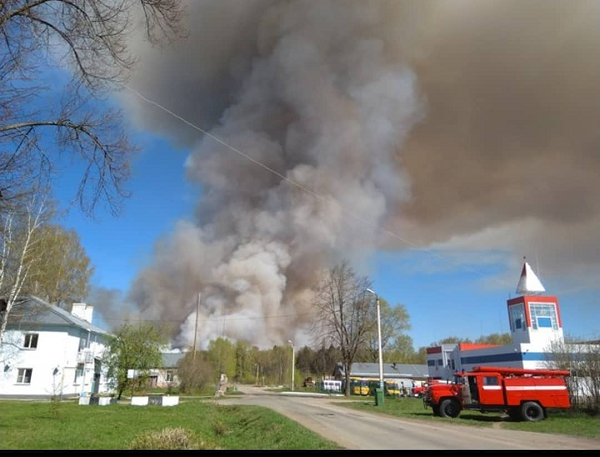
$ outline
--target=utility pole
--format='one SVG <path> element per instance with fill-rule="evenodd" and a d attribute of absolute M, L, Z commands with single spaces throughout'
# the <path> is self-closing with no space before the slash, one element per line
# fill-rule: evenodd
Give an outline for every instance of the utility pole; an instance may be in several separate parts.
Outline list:
<path fill-rule="evenodd" d="M 290 340 L 288 340 L 292 348 L 292 373 L 291 386 L 291 390 L 294 391 L 294 378 L 295 372 L 294 374 L 295 362 L 295 352 L 294 343 Z"/>
<path fill-rule="evenodd" d="M 197 333 L 198 323 L 199 307 L 201 295 L 200 291 L 198 294 L 197 303 L 196 315 L 195 324 L 194 340 L 193 347 L 193 362 L 195 365 L 196 351 L 196 347 Z"/>
<path fill-rule="evenodd" d="M 258 387 L 259 383 L 259 365 L 257 362 L 256 367 L 256 384 Z"/>
<path fill-rule="evenodd" d="M 379 297 L 377 293 L 370 289 L 366 289 L 366 291 L 374 295 L 376 302 L 377 319 L 378 337 L 378 342 L 379 364 L 379 378 L 380 390 L 383 396 L 384 388 L 383 363 L 382 351 L 381 332 L 381 323 L 380 306 L 380 302 Z"/>

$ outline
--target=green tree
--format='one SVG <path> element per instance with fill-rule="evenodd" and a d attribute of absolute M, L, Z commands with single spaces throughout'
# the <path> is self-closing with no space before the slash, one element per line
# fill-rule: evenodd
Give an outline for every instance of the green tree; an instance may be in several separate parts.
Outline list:
<path fill-rule="evenodd" d="M 332 375 L 341 359 L 341 351 L 333 345 L 325 348 L 325 342 L 323 341 L 320 348 L 316 352 L 311 369 L 312 372 L 319 376 Z"/>
<path fill-rule="evenodd" d="M 236 366 L 235 371 L 235 381 L 240 382 L 251 383 L 255 378 L 256 364 L 253 349 L 248 341 L 238 340 L 235 345 Z"/>
<path fill-rule="evenodd" d="M 107 369 L 107 374 L 111 387 L 116 388 L 119 400 L 124 390 L 130 386 L 139 388 L 147 377 L 150 369 L 157 369 L 162 367 L 162 350 L 168 341 L 161 329 L 149 324 L 143 324 L 136 326 L 126 323 L 114 332 L 114 336 L 110 340 L 108 346 L 103 357 L 103 364 Z M 134 380 L 128 378 L 128 370 L 137 370 L 139 374 L 138 378 Z"/>
<path fill-rule="evenodd" d="M 508 333 L 494 333 L 489 335 L 480 337 L 474 342 L 482 344 L 507 345 L 512 343 L 512 336 Z"/>
<path fill-rule="evenodd" d="M 413 363 L 418 364 L 426 364 L 427 362 L 427 347 L 421 346 L 415 354 L 415 358 L 413 359 Z"/>
<path fill-rule="evenodd" d="M 395 307 L 391 307 L 385 299 L 379 298 L 380 305 L 381 327 L 381 342 L 382 352 L 384 352 L 398 340 L 402 338 L 406 330 L 410 330 L 409 315 L 404 305 L 398 303 Z M 375 324 L 372 329 L 367 333 L 366 340 L 366 358 L 372 362 L 378 362 L 379 358 L 379 339 L 377 327 Z M 376 321 L 376 309 L 375 306 L 372 315 L 372 319 Z"/>
<path fill-rule="evenodd" d="M 22 293 L 36 295 L 51 303 L 62 304 L 75 302 L 83 300 L 87 295 L 92 274 L 94 270 L 90 260 L 81 244 L 77 233 L 73 230 L 66 230 L 56 225 L 47 225 L 40 229 L 35 238 L 35 251 L 39 253 L 37 262 L 31 265 L 26 283 L 24 284 Z"/>
<path fill-rule="evenodd" d="M 463 338 L 455 336 L 450 336 L 437 341 L 433 342 L 429 345 L 432 346 L 439 346 L 443 344 L 448 344 L 467 343 L 473 343 L 472 339 L 467 338 Z"/>
<path fill-rule="evenodd" d="M 408 335 L 403 334 L 395 338 L 394 342 L 387 350 L 383 352 L 383 358 L 385 363 L 413 363 L 416 357 L 416 353 L 413 346 L 413 339 Z"/>
<path fill-rule="evenodd" d="M 215 340 L 210 341 L 209 344 L 207 353 L 208 359 L 214 368 L 217 379 L 221 374 L 225 374 L 230 379 L 234 379 L 236 372 L 236 351 L 235 346 L 229 339 L 220 337 Z"/>
<path fill-rule="evenodd" d="M 179 386 L 181 393 L 189 394 L 200 393 L 209 385 L 213 382 L 214 370 L 206 354 L 200 351 L 196 351 L 195 358 L 193 352 L 189 352 L 179 361 L 177 374 L 180 383 Z"/>
<path fill-rule="evenodd" d="M 297 351 L 296 355 L 295 366 L 298 371 L 302 374 L 302 379 L 304 379 L 314 374 L 311 370 L 311 366 L 313 365 L 316 354 L 314 350 L 308 346 L 304 346 Z"/>

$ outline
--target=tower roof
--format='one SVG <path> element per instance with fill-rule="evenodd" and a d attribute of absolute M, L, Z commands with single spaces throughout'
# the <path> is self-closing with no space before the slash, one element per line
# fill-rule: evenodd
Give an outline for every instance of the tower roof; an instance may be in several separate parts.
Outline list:
<path fill-rule="evenodd" d="M 533 271 L 530 265 L 525 260 L 522 270 L 520 278 L 517 286 L 516 293 L 521 295 L 536 294 L 542 293 L 546 291 L 539 279 Z"/>

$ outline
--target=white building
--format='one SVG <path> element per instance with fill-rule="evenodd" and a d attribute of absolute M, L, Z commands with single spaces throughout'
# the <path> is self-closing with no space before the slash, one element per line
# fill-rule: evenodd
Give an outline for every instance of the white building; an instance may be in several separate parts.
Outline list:
<path fill-rule="evenodd" d="M 106 346 L 109 333 L 92 325 L 93 306 L 82 303 L 74 303 L 71 314 L 36 297 L 31 297 L 13 307 L 0 351 L 0 397 L 31 398 L 49 397 L 54 395 L 71 396 L 78 396 L 84 393 L 105 393 L 109 391 L 105 372 L 101 363 L 101 358 Z"/>
<path fill-rule="evenodd" d="M 429 376 L 433 378 L 452 380 L 456 371 L 470 371 L 476 366 L 491 366 L 533 369 L 547 368 L 549 348 L 553 342 L 563 342 L 563 329 L 557 297 L 540 295 L 545 289 L 527 262 L 525 261 L 516 292 L 522 295 L 507 301 L 507 311 L 511 330 L 512 344 L 502 346 L 485 344 L 445 344 L 427 349 L 427 361 Z"/>

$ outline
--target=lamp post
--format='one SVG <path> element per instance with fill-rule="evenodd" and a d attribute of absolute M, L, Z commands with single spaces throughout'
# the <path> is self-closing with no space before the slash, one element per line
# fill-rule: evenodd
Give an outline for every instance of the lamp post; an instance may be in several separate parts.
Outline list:
<path fill-rule="evenodd" d="M 382 392 L 384 388 L 383 369 L 382 355 L 381 334 L 380 311 L 380 304 L 378 296 L 374 291 L 370 289 L 366 289 L 366 291 L 374 295 L 376 300 L 377 316 L 378 338 L 379 363 L 379 376 L 380 388 Z"/>
<path fill-rule="evenodd" d="M 294 391 L 294 378 L 295 372 L 294 374 L 295 368 L 295 350 L 293 342 L 290 340 L 288 340 L 292 348 L 292 371 L 291 386 L 291 390 Z"/>

